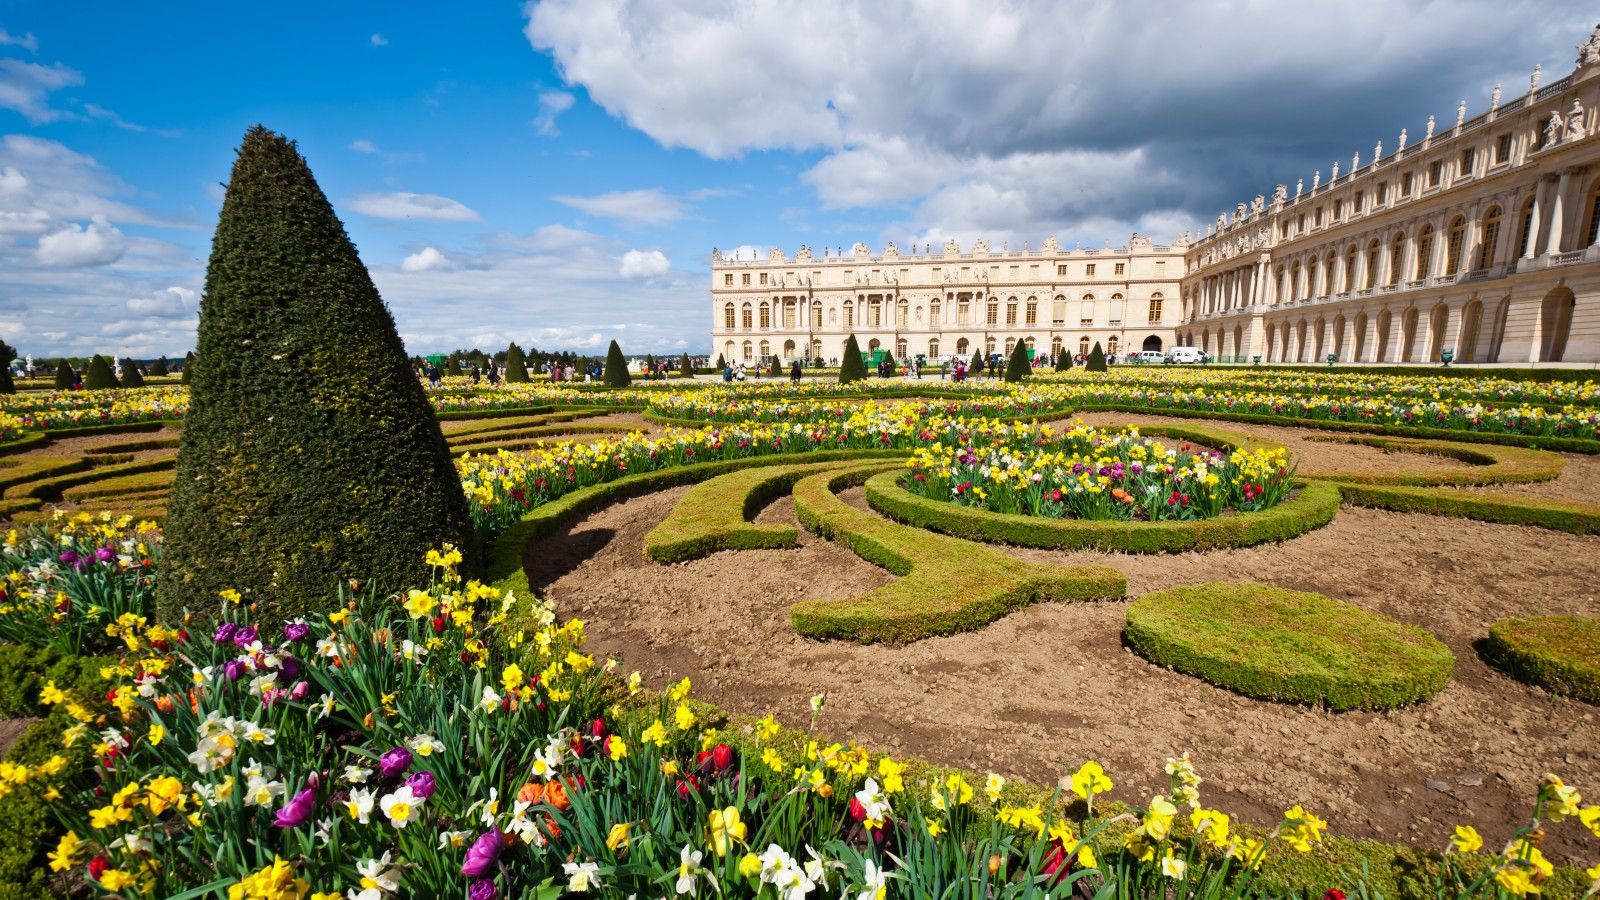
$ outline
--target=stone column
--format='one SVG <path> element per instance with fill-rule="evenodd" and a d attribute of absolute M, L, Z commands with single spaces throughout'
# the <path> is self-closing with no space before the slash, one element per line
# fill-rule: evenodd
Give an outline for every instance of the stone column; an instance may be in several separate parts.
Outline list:
<path fill-rule="evenodd" d="M 1564 230 L 1564 199 L 1571 185 L 1572 169 L 1565 169 L 1561 172 L 1558 185 L 1550 204 L 1550 225 L 1543 252 L 1548 253 L 1562 253 Z"/>
<path fill-rule="evenodd" d="M 1525 246 L 1519 249 L 1521 259 L 1532 259 L 1538 255 L 1539 239 L 1542 216 L 1548 184 L 1548 179 L 1541 177 L 1537 184 Z"/>

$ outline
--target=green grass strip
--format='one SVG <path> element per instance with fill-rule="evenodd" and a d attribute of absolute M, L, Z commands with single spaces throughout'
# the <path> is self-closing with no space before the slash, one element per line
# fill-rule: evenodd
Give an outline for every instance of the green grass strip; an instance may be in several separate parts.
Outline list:
<path fill-rule="evenodd" d="M 1335 472 L 1300 472 L 1301 477 L 1352 483 L 1421 486 L 1476 486 L 1507 483 L 1528 483 L 1551 480 L 1559 476 L 1566 462 L 1560 454 L 1552 451 L 1508 446 L 1482 447 L 1451 441 L 1359 435 L 1309 435 L 1307 439 L 1325 442 L 1359 444 L 1383 450 L 1449 457 L 1473 466 L 1470 470 L 1417 471 L 1393 473 Z"/>
<path fill-rule="evenodd" d="M 170 488 L 175 474 L 171 469 L 139 473 L 103 479 L 65 488 L 60 492 L 63 500 L 80 504 L 92 498 L 108 498 L 143 493 L 158 489 L 164 493 Z"/>
<path fill-rule="evenodd" d="M 1592 504 L 1571 504 L 1528 496 L 1472 492 L 1440 488 L 1341 483 L 1334 483 L 1346 504 L 1398 512 L 1428 514 L 1503 524 L 1528 525 L 1574 534 L 1600 534 L 1600 506 Z"/>
<path fill-rule="evenodd" d="M 1320 482 L 1300 482 L 1299 495 L 1265 510 L 1190 521 L 1131 522 L 1114 520 L 1085 520 L 996 513 L 919 496 L 899 485 L 900 471 L 880 473 L 866 482 L 867 501 L 873 508 L 899 522 L 968 540 L 1047 549 L 1095 549 L 1104 551 L 1138 553 L 1178 552 L 1249 546 L 1293 538 L 1329 523 L 1336 515 L 1340 505 L 1340 489 Z"/>
<path fill-rule="evenodd" d="M 175 457 L 165 457 L 114 465 L 109 465 L 64 475 L 27 482 L 7 489 L 3 495 L 10 499 L 27 497 L 47 501 L 59 500 L 64 489 L 121 476 L 170 470 L 175 467 Z"/>
<path fill-rule="evenodd" d="M 644 542 L 645 556 L 658 563 L 667 564 L 705 557 L 723 550 L 792 548 L 797 545 L 797 528 L 784 525 L 756 525 L 749 521 L 763 506 L 787 492 L 802 478 L 830 468 L 835 464 L 816 464 L 766 467 L 730 473 L 705 481 L 691 489 L 678 503 L 664 521 L 646 535 Z"/>
<path fill-rule="evenodd" d="M 1118 599 L 1126 594 L 1126 578 L 1122 573 L 1104 566 L 1066 567 L 1024 562 L 1000 551 L 892 522 L 852 507 L 837 497 L 836 490 L 862 483 L 894 463 L 875 463 L 808 476 L 794 485 L 796 516 L 810 531 L 844 544 L 864 559 L 901 576 L 897 581 L 862 595 L 842 599 L 805 601 L 791 606 L 791 622 L 800 633 L 816 638 L 900 643 L 974 630 L 1033 602 Z"/>
<path fill-rule="evenodd" d="M 1492 663 L 1520 681 L 1544 687 L 1553 693 L 1572 697 L 1594 704 L 1600 704 L 1600 618 L 1572 616 L 1544 616 L 1527 618 L 1512 618 L 1493 623 L 1485 655 Z"/>
<path fill-rule="evenodd" d="M 1146 595 L 1129 605 L 1125 637 L 1133 650 L 1152 662 L 1257 699 L 1326 705 L 1337 712 L 1355 709 L 1383 710 L 1423 701 L 1444 688 L 1453 672 L 1454 658 L 1447 647 L 1425 631 L 1353 605 L 1317 594 L 1252 583 L 1214 583 L 1178 587 Z"/>
<path fill-rule="evenodd" d="M 0 457 L 0 492 L 21 484 L 43 478 L 83 471 L 91 468 L 91 461 L 80 458 L 65 456 L 35 456 L 12 459 Z"/>

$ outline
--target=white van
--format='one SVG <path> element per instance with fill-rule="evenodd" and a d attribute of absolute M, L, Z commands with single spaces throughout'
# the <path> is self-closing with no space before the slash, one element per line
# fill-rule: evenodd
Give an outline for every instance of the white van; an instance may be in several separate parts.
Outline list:
<path fill-rule="evenodd" d="M 1175 364 L 1199 364 L 1205 361 L 1206 355 L 1200 348 L 1189 346 L 1172 347 L 1167 356 L 1167 360 Z"/>
<path fill-rule="evenodd" d="M 1131 355 L 1128 362 L 1139 364 L 1162 364 L 1166 362 L 1166 355 L 1160 351 L 1148 351 L 1141 351 Z"/>

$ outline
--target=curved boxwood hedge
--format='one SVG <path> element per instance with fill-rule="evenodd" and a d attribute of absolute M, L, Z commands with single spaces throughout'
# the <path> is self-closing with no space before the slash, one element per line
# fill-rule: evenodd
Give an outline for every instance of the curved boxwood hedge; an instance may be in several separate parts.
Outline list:
<path fill-rule="evenodd" d="M 858 556 L 903 577 L 864 595 L 841 599 L 804 601 L 791 607 L 791 620 L 796 630 L 810 637 L 878 642 L 908 642 L 934 636 L 975 630 L 1032 602 L 1118 599 L 1126 594 L 1126 578 L 1121 572 L 1104 566 L 1067 567 L 1025 562 L 1000 551 L 888 521 L 850 506 L 836 496 L 835 491 L 864 482 L 893 463 L 875 463 L 808 476 L 794 485 L 796 515 L 810 531 L 849 546 Z"/>
<path fill-rule="evenodd" d="M 1125 636 L 1130 647 L 1148 660 L 1254 698 L 1325 705 L 1336 711 L 1356 709 L 1384 710 L 1428 699 L 1448 684 L 1455 660 L 1447 647 L 1424 630 L 1325 596 L 1254 583 L 1210 583 L 1169 589 L 1139 597 L 1128 609 Z"/>
<path fill-rule="evenodd" d="M 866 481 L 867 501 L 873 508 L 900 522 L 969 540 L 1048 549 L 1096 549 L 1106 551 L 1140 553 L 1174 552 L 1248 546 L 1296 537 L 1330 522 L 1340 506 L 1340 489 L 1320 482 L 1299 482 L 1299 495 L 1266 510 L 1193 521 L 1134 522 L 1066 519 L 995 513 L 918 496 L 898 484 L 899 472 L 885 472 Z"/>
<path fill-rule="evenodd" d="M 796 546 L 797 529 L 784 525 L 757 525 L 749 521 L 765 505 L 790 490 L 800 480 L 836 464 L 814 464 L 764 467 L 734 472 L 705 481 L 691 489 L 675 506 L 666 519 L 646 535 L 644 541 L 645 556 L 655 562 L 666 564 L 701 558 L 723 550 L 756 549 L 782 549 Z"/>
<path fill-rule="evenodd" d="M 1327 442 L 1359 444 L 1384 450 L 1444 456 L 1472 465 L 1473 469 L 1387 473 L 1341 472 L 1300 472 L 1301 477 L 1353 483 L 1419 486 L 1466 486 L 1547 481 L 1559 476 L 1564 467 L 1564 458 L 1552 451 L 1506 446 L 1473 446 L 1452 441 L 1357 435 L 1309 435 L 1307 439 Z"/>
<path fill-rule="evenodd" d="M 1571 616 L 1543 616 L 1502 620 L 1491 626 L 1486 656 L 1496 665 L 1518 680 L 1591 703 L 1600 704 L 1600 618 Z"/>
<path fill-rule="evenodd" d="M 1337 483 L 1336 487 L 1346 504 L 1399 512 L 1428 514 L 1469 519 L 1500 524 L 1529 525 L 1575 534 L 1600 534 L 1600 506 L 1589 504 L 1571 504 L 1523 495 L 1498 494 L 1441 488 Z"/>

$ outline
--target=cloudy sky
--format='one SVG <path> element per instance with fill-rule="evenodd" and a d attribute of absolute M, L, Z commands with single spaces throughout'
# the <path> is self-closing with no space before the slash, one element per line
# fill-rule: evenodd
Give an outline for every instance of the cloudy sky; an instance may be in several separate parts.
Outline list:
<path fill-rule="evenodd" d="M 0 336 L 28 354 L 179 355 L 192 346 L 211 234 L 238 139 L 255 122 L 296 138 L 390 304 L 410 349 L 422 353 L 464 346 L 593 349 L 616 337 L 629 352 L 709 348 L 709 251 L 743 251 L 958 241 L 1123 243 L 1134 229 L 1164 241 L 1257 194 L 1394 145 L 1401 128 L 1419 137 L 1430 114 L 1451 125 L 1461 99 L 1476 116 L 1498 82 L 1508 99 L 1526 91 L 1535 62 L 1548 82 L 1565 75 L 1600 11 L 1576 0 L 1351 1 L 1326 3 L 1033 0 L 537 0 L 528 3 L 282 2 L 270 7 L 192 2 L 98 5 L 92 15 L 54 0 L 0 0 Z"/>

